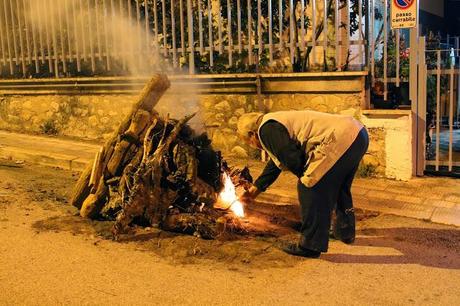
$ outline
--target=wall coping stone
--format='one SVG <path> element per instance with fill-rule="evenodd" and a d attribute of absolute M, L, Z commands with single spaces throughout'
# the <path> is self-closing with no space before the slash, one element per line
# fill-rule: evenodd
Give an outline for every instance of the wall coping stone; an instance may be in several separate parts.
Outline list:
<path fill-rule="evenodd" d="M 340 92 L 347 93 L 362 92 L 364 87 L 364 79 L 368 71 L 355 71 L 351 72 L 321 72 L 261 74 L 250 73 L 246 74 L 222 74 L 200 75 L 173 75 L 169 76 L 173 86 L 181 87 L 181 92 L 188 91 L 187 86 L 189 86 L 190 91 L 200 93 L 268 94 L 273 93 L 293 93 Z M 0 95 L 45 95 L 102 94 L 106 95 L 115 94 L 121 94 L 130 95 L 137 94 L 149 78 L 147 75 L 137 77 L 123 77 L 61 78 L 0 80 Z M 334 81 L 334 86 L 329 85 L 327 80 Z"/>

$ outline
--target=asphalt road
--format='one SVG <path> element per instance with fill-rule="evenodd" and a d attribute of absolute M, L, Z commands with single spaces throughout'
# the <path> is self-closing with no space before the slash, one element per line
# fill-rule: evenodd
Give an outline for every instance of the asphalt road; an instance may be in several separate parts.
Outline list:
<path fill-rule="evenodd" d="M 433 224 L 417 220 L 387 215 L 381 215 L 359 222 L 359 234 L 355 245 L 349 246 L 335 241 L 331 242 L 329 252 L 316 260 L 290 257 L 280 251 L 265 237 L 225 242 L 203 242 L 194 237 L 168 236 L 153 239 L 151 234 L 140 235 L 139 239 L 120 243 L 102 237 L 96 229 L 99 223 L 82 221 L 66 203 L 67 192 L 75 179 L 69 172 L 36 168 L 17 168 L 0 166 L 0 305 L 234 305 L 456 305 L 460 299 L 460 229 L 453 227 Z M 199 249 L 210 246 L 205 254 Z"/>

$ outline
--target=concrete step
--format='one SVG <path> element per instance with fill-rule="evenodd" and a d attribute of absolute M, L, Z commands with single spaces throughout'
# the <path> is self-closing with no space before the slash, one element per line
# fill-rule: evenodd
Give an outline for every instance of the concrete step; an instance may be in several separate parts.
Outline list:
<path fill-rule="evenodd" d="M 56 167 L 68 170 L 80 171 L 84 169 L 87 164 L 91 162 L 96 153 L 100 147 L 99 145 L 80 142 L 50 137 L 45 137 L 0 131 L 0 158 L 16 160 L 21 160 L 32 163 L 47 166 Z"/>

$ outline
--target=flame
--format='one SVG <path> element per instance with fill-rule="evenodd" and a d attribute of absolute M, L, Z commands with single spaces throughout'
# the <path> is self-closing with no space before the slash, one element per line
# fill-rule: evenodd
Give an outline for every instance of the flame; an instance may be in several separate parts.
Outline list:
<path fill-rule="evenodd" d="M 245 216 L 244 211 L 243 205 L 239 200 L 236 193 L 236 189 L 234 184 L 232 182 L 230 176 L 226 173 L 224 173 L 224 187 L 223 191 L 219 194 L 219 199 L 221 203 L 226 205 L 226 207 L 229 207 L 232 212 L 237 216 L 241 218 Z"/>

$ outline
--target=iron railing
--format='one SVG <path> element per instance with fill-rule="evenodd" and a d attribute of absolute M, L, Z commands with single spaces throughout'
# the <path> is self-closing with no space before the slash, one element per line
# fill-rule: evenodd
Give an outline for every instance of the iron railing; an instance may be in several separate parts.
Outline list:
<path fill-rule="evenodd" d="M 426 51 L 425 62 L 422 64 L 427 90 L 423 92 L 427 103 L 427 128 L 428 132 L 427 143 L 427 166 L 432 167 L 437 171 L 453 172 L 454 168 L 460 171 L 460 62 L 460 48 L 451 48 L 449 49 L 435 49 Z"/>
<path fill-rule="evenodd" d="M 392 83 L 399 87 L 401 81 L 408 81 L 409 30 L 389 30 L 390 0 L 0 0 L 0 65 L 2 78 L 22 78 L 143 75 L 158 70 L 177 73 L 204 74 L 247 72 L 251 73 L 365 70 L 370 72 L 372 86 L 378 80 L 383 82 L 385 101 L 388 97 L 388 85 Z M 455 42 L 455 38 L 449 38 L 450 43 Z"/>
<path fill-rule="evenodd" d="M 361 70 L 366 69 L 369 49 L 367 43 L 369 16 L 375 16 L 374 12 L 370 14 L 374 1 L 350 0 L 113 0 L 0 0 L 0 60 L 3 77 L 48 77 L 137 74 L 155 69 L 194 73 L 237 72 L 255 72 Z"/>

